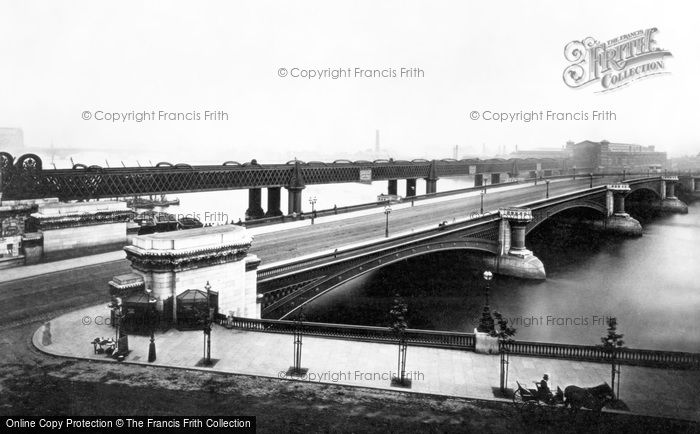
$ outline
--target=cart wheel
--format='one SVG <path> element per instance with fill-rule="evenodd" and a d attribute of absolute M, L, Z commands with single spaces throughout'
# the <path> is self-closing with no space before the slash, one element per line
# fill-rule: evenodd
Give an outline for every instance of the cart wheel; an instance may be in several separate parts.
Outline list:
<path fill-rule="evenodd" d="M 513 403 L 515 407 L 518 411 L 522 411 L 524 406 L 525 406 L 526 402 L 523 397 L 520 389 L 519 389 L 514 392 L 513 397 Z"/>

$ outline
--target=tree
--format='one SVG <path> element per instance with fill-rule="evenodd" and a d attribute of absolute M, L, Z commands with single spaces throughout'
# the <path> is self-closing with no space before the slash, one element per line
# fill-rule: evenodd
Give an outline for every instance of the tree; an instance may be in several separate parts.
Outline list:
<path fill-rule="evenodd" d="M 607 322 L 608 324 L 607 335 L 601 338 L 603 350 L 609 355 L 609 359 L 611 363 L 611 384 L 612 390 L 616 392 L 617 400 L 619 397 L 620 365 L 617 358 L 619 351 L 624 348 L 623 334 L 617 334 L 617 321 L 615 317 L 610 317 Z M 617 389 L 616 386 L 616 380 L 617 382 Z"/>
<path fill-rule="evenodd" d="M 407 345 L 405 334 L 407 327 L 406 315 L 408 310 L 407 305 L 399 295 L 395 293 L 393 304 L 390 311 L 391 323 L 390 327 L 396 336 L 399 345 L 398 356 L 398 367 L 397 371 L 399 376 L 398 378 L 392 378 L 392 385 L 397 385 L 406 387 L 410 387 L 411 383 L 405 376 L 405 372 Z"/>
<path fill-rule="evenodd" d="M 501 313 L 497 311 L 494 311 L 493 315 L 499 328 L 493 330 L 490 335 L 497 338 L 499 343 L 500 365 L 500 389 L 501 393 L 505 393 L 509 368 L 509 343 L 513 341 L 513 337 L 516 333 L 516 329 L 509 325 L 507 319 L 503 317 Z"/>

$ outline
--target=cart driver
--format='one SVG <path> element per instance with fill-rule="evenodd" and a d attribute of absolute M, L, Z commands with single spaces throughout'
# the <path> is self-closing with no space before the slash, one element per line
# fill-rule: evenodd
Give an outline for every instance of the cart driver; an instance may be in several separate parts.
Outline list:
<path fill-rule="evenodd" d="M 548 374 L 544 374 L 542 379 L 538 384 L 538 391 L 540 395 L 541 398 L 547 399 L 551 399 L 552 395 L 550 388 L 549 390 L 548 382 L 549 378 Z"/>

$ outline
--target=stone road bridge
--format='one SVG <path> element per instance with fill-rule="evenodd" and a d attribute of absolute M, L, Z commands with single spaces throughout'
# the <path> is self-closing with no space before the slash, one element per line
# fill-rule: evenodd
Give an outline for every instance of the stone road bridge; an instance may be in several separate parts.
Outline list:
<path fill-rule="evenodd" d="M 479 256 L 484 266 L 499 274 L 531 279 L 544 279 L 546 275 L 543 263 L 526 248 L 526 234 L 551 217 L 568 209 L 582 208 L 594 210 L 601 216 L 596 225 L 602 230 L 632 236 L 641 235 L 642 226 L 625 212 L 625 198 L 654 197 L 656 202 L 644 202 L 670 212 L 687 212 L 687 206 L 675 196 L 675 186 L 679 180 L 675 175 L 640 178 L 576 191 L 528 203 L 516 208 L 506 208 L 422 229 L 371 242 L 338 252 L 322 254 L 270 264 L 263 264 L 258 271 L 258 291 L 262 304 L 262 318 L 284 319 L 306 303 L 365 273 L 408 258 L 446 250 L 461 250 L 485 253 Z"/>

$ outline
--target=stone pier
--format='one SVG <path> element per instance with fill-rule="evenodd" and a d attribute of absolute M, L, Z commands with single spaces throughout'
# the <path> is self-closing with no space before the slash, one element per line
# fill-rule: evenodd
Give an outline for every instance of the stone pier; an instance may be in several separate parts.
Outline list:
<path fill-rule="evenodd" d="M 628 184 L 623 183 L 607 185 L 607 192 L 606 203 L 607 215 L 604 224 L 604 231 L 627 236 L 641 236 L 643 230 L 640 222 L 630 216 L 625 210 L 625 197 L 631 190 Z"/>
<path fill-rule="evenodd" d="M 666 213 L 680 213 L 685 214 L 689 211 L 687 205 L 675 196 L 675 185 L 680 179 L 676 176 L 663 176 L 661 181 L 662 183 L 661 188 L 662 196 L 662 200 L 660 204 L 660 211 Z"/>
<path fill-rule="evenodd" d="M 499 232 L 499 243 L 501 247 L 500 254 L 495 257 L 486 257 L 487 266 L 491 266 L 495 273 L 519 278 L 541 280 L 546 279 L 546 272 L 543 264 L 526 246 L 525 242 L 527 225 L 533 218 L 531 210 L 527 208 L 505 208 L 499 210 L 501 217 Z"/>
<path fill-rule="evenodd" d="M 388 181 L 388 195 L 397 195 L 398 190 L 397 185 L 398 187 L 398 181 L 395 179 L 391 179 L 389 180 Z"/>
<path fill-rule="evenodd" d="M 261 206 L 261 188 L 250 188 L 248 198 L 248 207 L 245 214 L 245 220 L 255 219 L 259 219 L 264 217 L 264 212 Z"/>
<path fill-rule="evenodd" d="M 260 305 L 257 299 L 257 270 L 260 260 L 254 255 L 247 254 L 253 240 L 244 228 L 234 225 L 226 225 L 187 230 L 136 236 L 131 245 L 124 248 L 135 276 L 115 277 L 110 285 L 115 288 L 119 287 L 134 288 L 137 293 L 149 288 L 151 296 L 157 301 L 156 307 L 162 320 L 176 324 L 178 320 L 178 302 L 179 296 L 188 291 L 203 294 L 208 281 L 218 301 L 217 305 L 219 315 L 232 315 L 250 318 L 260 318 Z M 122 297 L 138 297 L 140 294 L 122 294 Z"/>
<path fill-rule="evenodd" d="M 405 197 L 411 197 L 416 196 L 416 188 L 417 180 L 415 179 L 406 179 L 406 192 Z"/>
<path fill-rule="evenodd" d="M 437 192 L 437 182 L 439 178 L 437 172 L 437 167 L 436 162 L 434 159 L 431 163 L 428 177 L 425 178 L 426 184 L 426 194 L 432 194 Z"/>
<path fill-rule="evenodd" d="M 281 208 L 281 187 L 270 187 L 266 190 L 268 191 L 267 200 L 267 205 L 268 209 L 266 213 L 265 212 L 265 217 L 275 217 L 283 215 Z"/>
<path fill-rule="evenodd" d="M 302 208 L 302 192 L 306 187 L 298 161 L 295 161 L 293 171 L 289 181 L 286 187 L 288 191 L 288 215 L 300 215 Z"/>

